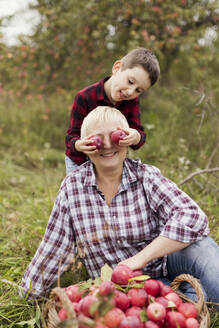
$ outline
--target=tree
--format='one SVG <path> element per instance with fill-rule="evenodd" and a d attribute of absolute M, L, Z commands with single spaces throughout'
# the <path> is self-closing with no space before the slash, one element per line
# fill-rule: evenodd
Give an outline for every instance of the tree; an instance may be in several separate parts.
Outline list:
<path fill-rule="evenodd" d="M 68 0 L 58 1 L 38 0 L 38 4 L 32 7 L 38 10 L 41 16 L 41 20 L 34 33 L 31 37 L 21 37 L 21 44 L 26 46 L 25 53 L 25 71 L 29 74 L 26 78 L 28 85 L 42 86 L 49 91 L 62 88 L 67 89 L 78 88 L 96 80 L 106 74 L 110 73 L 113 61 L 122 56 L 128 51 L 138 46 L 144 46 L 153 50 L 158 57 L 161 64 L 163 78 L 165 82 L 172 66 L 180 56 L 187 62 L 195 66 L 202 52 L 210 46 L 206 44 L 200 45 L 200 39 L 204 38 L 206 30 L 217 26 L 219 18 L 217 11 L 218 0 L 179 0 L 175 1 L 149 0 L 111 0 L 107 1 L 95 0 L 84 1 Z M 16 61 L 23 61 L 25 52 L 15 46 Z M 205 62 L 211 61 L 212 54 L 205 52 Z"/>

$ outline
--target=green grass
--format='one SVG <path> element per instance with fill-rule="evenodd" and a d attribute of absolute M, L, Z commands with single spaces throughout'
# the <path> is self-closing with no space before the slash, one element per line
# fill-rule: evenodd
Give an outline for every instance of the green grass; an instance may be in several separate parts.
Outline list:
<path fill-rule="evenodd" d="M 4 110 L 0 127 L 0 264 L 0 328 L 17 327 L 46 327 L 41 304 L 30 305 L 25 299 L 21 299 L 18 295 L 18 287 L 25 270 L 33 256 L 43 236 L 54 201 L 61 182 L 65 175 L 64 160 L 64 144 L 65 124 L 70 113 L 66 110 L 70 102 L 63 99 L 48 100 L 52 121 L 44 121 L 41 116 L 47 103 L 41 102 L 29 104 L 23 102 L 24 109 L 20 109 L 15 101 L 0 101 L 0 110 Z M 204 135 L 193 136 L 192 142 L 181 140 L 184 133 L 179 131 L 179 120 L 172 121 L 170 134 L 166 122 L 170 117 L 161 116 L 152 108 L 155 114 L 148 115 L 150 123 L 154 124 L 155 128 L 149 131 L 149 140 L 147 145 L 137 152 L 129 154 L 141 157 L 144 162 L 158 166 L 164 175 L 179 183 L 190 173 L 208 163 L 210 155 L 215 147 L 213 137 L 209 138 L 203 147 L 203 141 L 208 129 L 210 135 L 215 135 L 211 130 L 210 120 L 202 129 Z M 219 212 L 218 201 L 218 174 L 207 174 L 196 177 L 181 187 L 194 198 L 208 215 L 211 229 L 211 235 L 219 242 L 218 216 Z M 82 268 L 76 271 L 67 273 L 61 281 L 62 287 L 87 278 L 86 272 Z M 219 314 L 211 307 L 211 327 L 219 327 Z M 212 167 L 216 166 L 216 156 L 212 160 Z M 189 140 L 188 133 L 188 126 L 185 138 Z M 176 113 L 180 110 L 176 107 Z M 196 155 L 200 153 L 200 158 Z"/>
<path fill-rule="evenodd" d="M 25 300 L 21 300 L 18 296 L 18 288 L 9 283 L 11 282 L 20 285 L 20 280 L 40 241 L 44 232 L 54 199 L 64 174 L 64 169 L 62 166 L 46 168 L 46 163 L 37 163 L 37 160 L 32 163 L 23 156 L 23 165 L 19 164 L 22 160 L 22 155 L 14 156 L 8 153 L 3 157 L 1 152 L 0 171 L 0 187 L 1 191 L 0 198 L 0 215 L 1 219 L 0 224 L 0 265 L 1 279 L 5 280 L 0 282 L 0 327 L 16 327 L 16 323 L 38 317 L 35 306 L 30 306 Z M 59 153 L 60 163 L 63 159 L 63 154 Z M 31 166 L 34 162 L 36 167 Z M 43 154 L 38 152 L 38 156 Z"/>

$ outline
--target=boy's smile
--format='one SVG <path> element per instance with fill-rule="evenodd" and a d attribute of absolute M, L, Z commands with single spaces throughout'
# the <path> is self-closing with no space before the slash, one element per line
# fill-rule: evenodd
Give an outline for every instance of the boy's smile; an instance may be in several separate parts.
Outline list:
<path fill-rule="evenodd" d="M 128 68 L 121 71 L 121 66 L 119 61 L 114 64 L 113 73 L 110 79 L 104 83 L 105 92 L 112 103 L 114 103 L 125 100 L 129 100 L 137 98 L 137 97 L 151 86 L 149 75 L 141 66 L 136 66 L 132 68 Z"/>

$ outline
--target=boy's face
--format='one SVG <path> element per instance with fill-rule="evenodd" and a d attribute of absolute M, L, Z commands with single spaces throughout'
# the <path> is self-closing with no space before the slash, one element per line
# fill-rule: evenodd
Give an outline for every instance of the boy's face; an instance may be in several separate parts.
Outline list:
<path fill-rule="evenodd" d="M 136 66 L 132 68 L 129 68 L 122 70 L 122 64 L 120 60 L 114 63 L 113 69 L 113 73 L 111 79 L 110 95 L 113 102 L 117 102 L 119 101 L 135 99 L 137 97 L 145 91 L 151 86 L 149 75 L 141 66 Z"/>

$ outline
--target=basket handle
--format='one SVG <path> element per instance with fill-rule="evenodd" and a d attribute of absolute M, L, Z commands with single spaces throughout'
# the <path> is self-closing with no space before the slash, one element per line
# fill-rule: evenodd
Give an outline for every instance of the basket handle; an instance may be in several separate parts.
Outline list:
<path fill-rule="evenodd" d="M 180 297 L 186 301 L 188 301 L 196 306 L 199 314 L 200 314 L 202 310 L 205 305 L 204 295 L 202 290 L 200 284 L 199 280 L 191 275 L 187 274 L 181 274 L 175 278 L 171 284 L 171 288 L 180 295 Z M 193 301 L 187 297 L 183 294 L 178 291 L 178 289 L 180 285 L 182 282 L 188 282 L 194 289 L 197 295 L 198 300 L 197 303 Z"/>

